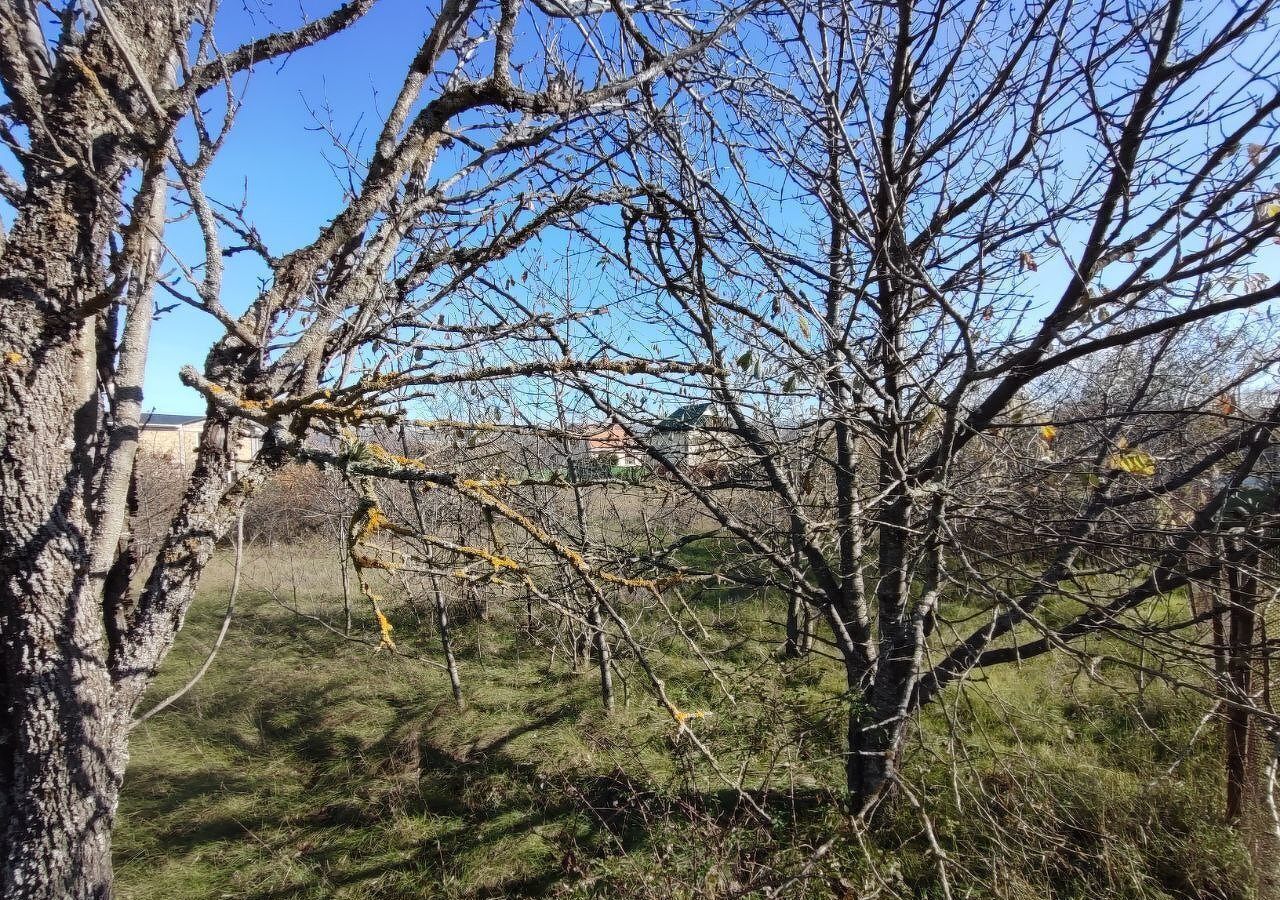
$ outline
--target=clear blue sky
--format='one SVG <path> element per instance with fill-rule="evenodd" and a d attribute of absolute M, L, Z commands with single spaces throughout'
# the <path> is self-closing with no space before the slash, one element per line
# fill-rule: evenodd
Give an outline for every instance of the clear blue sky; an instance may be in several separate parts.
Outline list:
<path fill-rule="evenodd" d="M 332 117 L 333 124 L 345 133 L 368 136 L 392 98 L 431 18 L 422 0 L 380 0 L 366 17 L 346 32 L 279 63 L 262 64 L 241 84 L 244 103 L 230 137 L 211 169 L 206 186 L 211 198 L 237 203 L 247 195 L 249 217 L 274 253 L 282 253 L 307 243 L 340 208 L 342 187 L 327 162 L 336 155 L 330 137 L 317 128 L 317 117 Z M 178 382 L 177 371 L 187 363 L 199 364 L 222 329 L 203 313 L 181 305 L 156 322 L 145 390 L 146 409 L 162 412 L 199 413 L 205 408 L 201 397 Z M 301 22 L 300 4 L 282 0 L 251 14 L 238 4 L 224 3 L 216 33 L 219 46 L 226 51 L 255 36 Z M 223 300 L 234 313 L 243 309 L 255 294 L 264 270 L 247 253 L 228 259 Z M 170 246 L 190 259 L 199 259 L 197 234 L 189 223 L 179 223 L 171 229 Z M 338 4 L 307 1 L 304 6 L 310 19 L 321 16 Z M 172 300 L 160 293 L 156 302 L 165 306 Z"/>
<path fill-rule="evenodd" d="M 329 163 L 337 154 L 330 137 L 319 127 L 318 116 L 358 142 L 371 136 L 400 83 L 407 63 L 430 23 L 433 4 L 415 0 L 378 0 L 370 14 L 346 32 L 281 62 L 262 64 L 246 79 L 236 82 L 245 102 L 232 132 L 210 172 L 206 185 L 211 198 L 234 203 L 246 196 L 248 216 L 277 255 L 307 243 L 341 206 L 342 186 Z M 199 365 L 222 329 L 206 315 L 179 305 L 156 322 L 146 384 L 146 409 L 163 412 L 202 413 L 203 400 L 178 382 L 177 371 L 187 363 Z M 256 36 L 298 24 L 305 15 L 313 19 L 330 11 L 340 0 L 279 0 L 246 7 L 235 3 L 224 4 L 217 27 L 218 46 L 226 51 Z M 237 313 L 255 296 L 266 271 L 247 253 L 227 260 L 223 299 L 229 309 Z M 188 261 L 200 259 L 198 234 L 190 221 L 173 224 L 167 239 L 171 247 Z M 1062 266 L 1042 265 L 1039 281 L 1060 284 Z M 548 247 L 549 260 L 561 248 L 554 238 Z M 157 294 L 159 304 L 172 302 L 165 293 Z M 592 289 L 588 278 L 579 285 L 584 293 Z M 1266 255 L 1265 263 L 1274 263 L 1274 251 Z M 1275 265 L 1263 264 L 1263 271 L 1275 272 Z"/>

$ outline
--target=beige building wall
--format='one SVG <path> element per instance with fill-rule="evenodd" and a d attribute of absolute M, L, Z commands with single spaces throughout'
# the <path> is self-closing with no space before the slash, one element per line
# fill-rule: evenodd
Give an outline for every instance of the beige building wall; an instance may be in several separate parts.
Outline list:
<path fill-rule="evenodd" d="M 199 420 L 194 422 L 180 425 L 144 425 L 139 438 L 139 445 L 142 450 L 168 457 L 175 462 L 188 467 L 194 466 L 204 421 Z M 236 450 L 236 461 L 238 466 L 247 467 L 253 460 L 261 446 L 261 439 L 254 434 L 241 439 Z"/>
<path fill-rule="evenodd" d="M 186 465 L 194 465 L 200 434 L 203 422 L 198 422 L 187 425 L 171 426 L 144 425 L 139 440 L 140 449 L 168 457 L 173 461 Z"/>

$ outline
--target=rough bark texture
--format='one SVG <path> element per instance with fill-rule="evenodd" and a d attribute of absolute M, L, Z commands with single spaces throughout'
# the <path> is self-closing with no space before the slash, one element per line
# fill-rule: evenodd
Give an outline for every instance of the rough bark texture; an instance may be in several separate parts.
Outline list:
<path fill-rule="evenodd" d="M 106 897 L 111 889 L 109 840 L 134 712 L 181 626 L 201 572 L 249 493 L 320 418 L 327 432 L 371 420 L 408 381 L 369 380 L 345 366 L 322 404 L 315 396 L 335 359 L 357 359 L 364 348 L 425 315 L 414 293 L 447 266 L 473 274 L 554 225 L 615 195 L 567 184 L 532 220 L 496 239 L 474 237 L 466 223 L 448 252 L 417 244 L 420 216 L 445 201 L 424 189 L 439 151 L 454 141 L 451 122 L 488 108 L 497 133 L 518 117 L 544 120 L 525 149 L 556 142 L 582 112 L 609 107 L 719 39 L 737 17 L 686 46 L 605 65 L 596 88 L 576 91 L 526 75 L 510 62 L 521 4 L 501 4 L 490 71 L 454 49 L 480 7 L 474 0 L 447 0 L 430 11 L 431 23 L 379 133 L 358 190 L 309 245 L 279 256 L 247 238 L 273 275 L 238 319 L 221 304 L 221 228 L 241 232 L 215 215 L 202 182 L 239 102 L 199 104 L 203 92 L 263 61 L 302 49 L 347 27 L 372 7 L 372 0 L 351 0 L 322 18 L 220 55 L 211 38 L 217 5 L 116 0 L 71 5 L 60 28 L 36 18 L 48 11 L 24 0 L 0 0 L 0 134 L 20 166 L 25 185 L 0 166 L 0 194 L 17 212 L 14 228 L 0 246 L 0 669 L 0 896 L 20 898 Z M 168 175 L 174 174 L 204 238 L 204 262 L 184 269 L 193 302 L 226 329 L 198 374 L 192 367 L 182 377 L 207 400 L 207 422 L 183 499 L 139 595 L 131 596 L 132 557 L 121 545 L 129 493 Z M 269 431 L 249 473 L 238 472 L 232 452 L 247 420 Z M 447 381 L 566 372 L 563 364 L 458 369 Z M 571 366 L 637 375 L 648 363 L 574 361 Z M 393 260 L 406 252 L 415 259 L 403 278 L 386 279 Z M 474 197 L 506 190 L 513 177 L 504 173 Z M 515 146 L 498 142 L 476 164 L 508 154 Z M 602 676 L 608 686 L 607 647 L 601 643 Z"/>
<path fill-rule="evenodd" d="M 127 755 L 125 737 L 131 705 L 122 703 L 114 682 L 102 605 L 103 572 L 94 572 L 90 564 L 101 505 L 97 498 L 104 464 L 116 449 L 100 425 L 106 415 L 98 382 L 101 355 L 114 352 L 115 334 L 101 298 L 108 296 L 108 239 L 121 214 L 119 191 L 124 172 L 145 154 L 144 139 L 121 132 L 128 115 L 140 115 L 120 53 L 97 22 L 74 53 L 62 54 L 39 91 L 13 91 L 27 118 L 43 122 L 25 162 L 26 191 L 0 265 L 0 487 L 3 521 L 0 525 L 0 674 L 4 703 L 0 734 L 0 895 L 9 898 L 97 898 L 111 895 L 110 833 Z M 124 28 L 141 39 L 135 55 L 149 78 L 163 76 L 179 17 L 147 17 L 138 8 L 121 5 L 116 14 Z M 6 52 L 6 87 L 24 85 Z M 110 486 L 127 491 L 128 460 Z M 147 202 L 138 216 L 155 208 Z"/>
<path fill-rule="evenodd" d="M 3 570 L 2 676 L 5 702 L 2 744 L 3 872 L 0 891 L 5 897 L 106 897 L 110 886 L 109 830 L 123 767 L 123 753 L 117 738 L 100 608 L 86 594 L 91 464 L 97 422 L 95 322 L 81 314 L 80 307 L 104 288 L 96 258 L 114 213 L 85 173 L 51 163 L 28 182 L 27 198 L 7 243 L 0 287 L 0 346 L 7 355 L 0 387 L 0 486 L 4 515 L 0 547 Z M 100 129 L 107 117 L 103 102 L 66 72 L 65 100 L 47 119 L 58 134 L 91 135 Z M 97 177 L 114 181 L 121 171 L 119 150 L 110 139 L 99 138 L 94 146 Z M 62 156 L 53 140 L 46 140 L 38 150 L 54 160 Z M 85 46 L 86 65 L 95 61 L 102 43 L 93 41 Z"/>

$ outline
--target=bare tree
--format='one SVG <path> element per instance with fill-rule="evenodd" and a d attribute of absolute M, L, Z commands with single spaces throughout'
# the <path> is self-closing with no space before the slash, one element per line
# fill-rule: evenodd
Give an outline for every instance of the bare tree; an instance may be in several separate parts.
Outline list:
<path fill-rule="evenodd" d="M 817 0 L 756 17 L 706 76 L 718 98 L 673 105 L 651 95 L 633 118 L 646 134 L 633 157 L 638 179 L 660 187 L 627 209 L 627 247 L 600 246 L 653 302 L 649 319 L 675 357 L 712 363 L 716 375 L 668 382 L 668 390 L 715 405 L 722 420 L 708 429 L 739 464 L 710 478 L 674 463 L 651 437 L 652 410 L 583 385 L 603 410 L 626 421 L 651 454 L 719 525 L 683 541 L 729 536 L 748 549 L 783 596 L 796 595 L 825 619 L 826 638 L 844 664 L 849 711 L 845 776 L 855 807 L 867 813 L 895 786 L 900 756 L 920 709 L 975 670 L 1089 645 L 1102 634 L 1207 664 L 1204 647 L 1189 636 L 1196 614 L 1154 618 L 1183 587 L 1216 578 L 1222 561 L 1200 550 L 1226 528 L 1222 514 L 1271 443 L 1278 412 L 1272 378 L 1278 336 L 1262 313 L 1280 292 L 1258 268 L 1280 229 L 1279 207 L 1266 179 L 1280 154 L 1274 143 L 1280 79 L 1269 1 L 1198 7 L 1176 2 L 874 3 Z M 744 491 L 781 510 L 780 526 L 744 510 Z M 1212 693 L 1212 678 L 1190 681 Z"/>
<path fill-rule="evenodd" d="M 281 255 L 265 245 L 243 207 L 206 195 L 203 179 L 237 113 L 242 74 L 255 64 L 299 51 L 359 22 L 374 0 L 353 0 L 320 18 L 221 54 L 213 44 L 215 5 L 95 1 L 46 6 L 8 2 L 0 14 L 0 75 L 7 100 L 1 137 L 19 164 L 0 184 L 16 220 L 5 238 L 0 295 L 0 460 L 4 718 L 0 722 L 0 893 L 7 897 L 107 897 L 111 890 L 110 836 L 134 712 L 181 625 L 202 569 L 255 486 L 290 458 L 313 459 L 366 475 L 402 475 L 452 488 L 460 482 L 452 471 L 431 472 L 380 447 L 335 452 L 342 431 L 384 422 L 443 386 L 591 371 L 622 373 L 672 369 L 631 357 L 552 358 L 531 353 L 549 316 L 521 301 L 502 262 L 545 230 L 638 190 L 610 164 L 627 134 L 614 115 L 645 86 L 678 71 L 731 28 L 738 16 L 710 5 L 676 14 L 658 7 L 446 0 L 428 17 L 426 31 L 370 147 L 347 147 L 349 191 L 346 204 L 305 246 Z M 202 367 L 182 374 L 208 400 L 208 417 L 183 500 L 148 572 L 120 550 L 139 429 L 142 381 L 157 286 L 213 318 L 224 330 Z M 232 312 L 222 293 L 223 258 L 231 253 L 255 253 L 270 276 L 243 313 Z M 165 245 L 166 210 L 189 212 L 204 238 L 201 260 L 178 258 Z M 249 426 L 264 433 L 263 449 L 246 471 L 232 451 Z"/>

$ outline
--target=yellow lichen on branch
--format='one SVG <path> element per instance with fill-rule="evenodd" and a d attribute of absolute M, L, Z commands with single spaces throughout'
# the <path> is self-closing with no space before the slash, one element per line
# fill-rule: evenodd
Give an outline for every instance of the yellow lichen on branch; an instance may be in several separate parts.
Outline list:
<path fill-rule="evenodd" d="M 497 513 L 517 525 L 537 541 L 568 562 L 573 569 L 586 578 L 595 577 L 614 584 L 660 592 L 669 586 L 682 580 L 680 575 L 660 580 L 619 576 L 590 565 L 582 554 L 558 541 L 542 528 L 493 494 L 487 483 L 465 478 L 456 485 L 459 492 L 477 501 L 486 509 Z"/>
<path fill-rule="evenodd" d="M 496 478 L 494 479 L 463 479 L 459 482 L 459 486 L 464 489 L 475 491 L 487 491 L 496 488 L 513 486 L 520 483 L 511 479 Z"/>
<path fill-rule="evenodd" d="M 385 614 L 375 604 L 375 614 L 380 627 L 381 639 L 378 650 L 385 648 L 392 652 L 397 648 L 392 636 L 393 627 Z"/>
<path fill-rule="evenodd" d="M 353 552 L 351 556 L 353 563 L 358 567 L 362 569 L 375 569 L 385 571 L 395 571 L 403 567 L 403 562 L 396 560 L 385 560 L 375 556 L 371 556 L 357 552 Z"/>
<path fill-rule="evenodd" d="M 668 710 L 677 726 L 677 734 L 682 733 L 688 730 L 688 723 L 693 720 L 704 718 L 710 716 L 710 712 L 702 710 L 686 711 L 681 710 L 672 703 L 668 702 Z"/>
<path fill-rule="evenodd" d="M 464 545 L 457 545 L 452 548 L 460 554 L 471 556 L 486 561 L 496 570 L 518 570 L 522 568 L 521 564 L 510 558 L 493 553 L 483 548 Z"/>
<path fill-rule="evenodd" d="M 375 442 L 369 442 L 366 447 L 369 454 L 380 460 L 397 464 L 403 467 L 421 469 L 425 468 L 425 463 L 419 460 L 400 455 L 394 454 Z"/>
<path fill-rule="evenodd" d="M 390 523 L 386 517 L 377 506 L 370 506 L 363 517 L 362 523 L 358 525 L 358 532 L 355 539 L 357 544 L 366 540 Z"/>
<path fill-rule="evenodd" d="M 371 486 L 367 480 L 361 480 L 363 498 L 352 518 L 348 533 L 348 553 L 356 572 L 360 592 L 369 601 L 380 629 L 381 638 L 378 648 L 394 652 L 396 648 L 395 641 L 391 638 L 392 626 L 380 606 L 380 597 L 373 590 L 365 576 L 365 572 L 370 569 L 393 571 L 401 567 L 402 563 L 397 560 L 384 560 L 378 556 L 366 554 L 364 542 L 373 535 L 381 531 L 403 534 L 404 530 L 393 524 L 382 511 Z M 399 554 L 399 551 L 372 547 L 374 553 L 386 552 Z"/>

